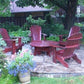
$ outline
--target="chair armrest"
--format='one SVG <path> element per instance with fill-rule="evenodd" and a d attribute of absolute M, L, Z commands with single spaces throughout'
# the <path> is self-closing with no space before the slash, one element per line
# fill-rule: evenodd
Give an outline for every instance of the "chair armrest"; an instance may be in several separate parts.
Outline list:
<path fill-rule="evenodd" d="M 65 47 L 57 45 L 52 45 L 52 47 L 57 48 L 65 49 Z"/>
<path fill-rule="evenodd" d="M 59 41 L 63 41 L 63 36 L 67 36 L 67 34 L 63 34 L 65 35 L 58 35 L 59 39 Z"/>
<path fill-rule="evenodd" d="M 21 45 L 22 42 L 21 41 L 22 37 L 15 37 L 11 40 L 13 40 L 17 39 L 18 40 L 17 43 L 18 41 L 18 45 Z"/>
<path fill-rule="evenodd" d="M 15 41 L 15 39 L 4 39 L 2 40 L 9 41 Z"/>
<path fill-rule="evenodd" d="M 65 35 L 59 35 L 59 41 L 63 41 L 63 36 Z"/>
<path fill-rule="evenodd" d="M 20 38 L 22 37 L 18 37 L 14 36 L 15 37 L 11 37 L 11 39 L 15 39 Z"/>
<path fill-rule="evenodd" d="M 11 41 L 11 42 L 15 41 L 16 42 L 15 38 L 16 39 L 19 41 L 17 41 L 20 46 L 21 42 L 21 37 L 13 37 L 13 39 L 2 39 L 6 41 Z"/>
<path fill-rule="evenodd" d="M 44 33 L 40 33 L 44 36 L 46 36 L 48 35 Z"/>
<path fill-rule="evenodd" d="M 47 34 L 43 33 L 40 33 L 43 35 L 43 39 L 46 40 L 46 38 Z"/>

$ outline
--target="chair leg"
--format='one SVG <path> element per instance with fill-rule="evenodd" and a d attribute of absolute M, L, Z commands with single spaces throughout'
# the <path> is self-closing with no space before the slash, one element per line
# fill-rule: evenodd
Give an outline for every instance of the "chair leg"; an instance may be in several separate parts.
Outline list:
<path fill-rule="evenodd" d="M 12 53 L 13 55 L 16 51 L 15 41 L 13 41 L 12 44 Z"/>
<path fill-rule="evenodd" d="M 58 57 L 57 55 L 57 60 L 66 67 L 69 68 L 68 63 L 67 65 L 67 61 L 66 63 L 63 57 Z"/>
<path fill-rule="evenodd" d="M 49 49 L 47 52 L 47 56 L 48 54 L 50 58 L 51 57 L 51 53 Z"/>
<path fill-rule="evenodd" d="M 38 53 L 38 55 L 42 53 L 41 52 L 40 50 L 39 52 L 37 47 L 35 47 L 34 51 L 34 55 L 35 57 Z"/>
<path fill-rule="evenodd" d="M 51 55 L 54 57 L 52 59 L 54 63 L 58 62 L 55 60 L 57 60 L 56 53 L 56 48 L 53 47 L 51 51 Z"/>
<path fill-rule="evenodd" d="M 36 50 L 34 50 L 34 56 L 36 56 Z"/>
<path fill-rule="evenodd" d="M 55 56 L 53 56 L 53 62 L 56 63 L 57 61 L 55 60 L 57 60 Z"/>
<path fill-rule="evenodd" d="M 72 57 L 77 63 L 81 64 L 81 60 L 78 58 L 76 54 L 75 53 L 73 57 Z"/>
<path fill-rule="evenodd" d="M 48 47 L 48 55 L 51 57 L 53 55 L 53 51 L 51 46 L 49 49 Z"/>
<path fill-rule="evenodd" d="M 34 52 L 34 56 L 38 55 L 37 54 L 37 48 L 35 46 Z"/>

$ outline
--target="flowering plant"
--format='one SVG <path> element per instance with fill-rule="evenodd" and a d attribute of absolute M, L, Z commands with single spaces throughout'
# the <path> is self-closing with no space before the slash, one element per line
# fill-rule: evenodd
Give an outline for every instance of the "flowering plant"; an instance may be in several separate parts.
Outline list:
<path fill-rule="evenodd" d="M 32 53 L 28 50 L 23 50 L 25 51 L 20 51 L 17 55 L 13 55 L 11 59 L 13 60 L 8 64 L 7 69 L 8 69 L 8 73 L 15 76 L 20 72 L 22 73 L 27 72 L 34 69 L 35 67 L 35 63 L 32 59 L 33 57 Z"/>

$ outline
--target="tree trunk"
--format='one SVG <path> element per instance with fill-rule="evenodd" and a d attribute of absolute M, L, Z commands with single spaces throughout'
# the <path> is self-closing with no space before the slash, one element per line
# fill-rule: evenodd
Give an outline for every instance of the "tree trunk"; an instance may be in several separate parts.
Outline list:
<path fill-rule="evenodd" d="M 64 21 L 64 28 L 68 30 L 74 25 L 75 19 L 76 10 L 78 2 L 78 0 L 69 0 L 67 6 L 66 11 L 65 9 L 66 15 Z"/>

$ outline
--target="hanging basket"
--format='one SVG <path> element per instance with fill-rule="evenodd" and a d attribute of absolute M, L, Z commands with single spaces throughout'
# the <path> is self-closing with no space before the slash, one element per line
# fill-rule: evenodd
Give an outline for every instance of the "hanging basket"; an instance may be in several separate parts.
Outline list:
<path fill-rule="evenodd" d="M 19 79 L 22 84 L 30 83 L 30 72 L 25 72 L 27 73 L 19 73 L 18 75 Z"/>

